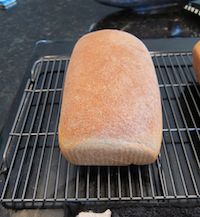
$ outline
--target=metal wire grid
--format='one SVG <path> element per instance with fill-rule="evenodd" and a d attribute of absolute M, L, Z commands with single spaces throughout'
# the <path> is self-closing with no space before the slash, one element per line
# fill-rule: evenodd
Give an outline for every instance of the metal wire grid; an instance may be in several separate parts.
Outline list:
<path fill-rule="evenodd" d="M 199 87 L 196 85 L 191 63 L 191 53 L 152 53 L 152 57 L 154 62 L 157 74 L 162 98 L 163 116 L 164 127 L 163 128 L 163 140 L 161 152 L 155 164 L 144 166 L 112 167 L 84 167 L 71 165 L 64 159 L 59 150 L 57 136 L 57 130 L 61 103 L 63 82 L 68 61 L 67 57 L 45 57 L 37 61 L 34 65 L 32 72 L 32 78 L 28 80 L 8 141 L 4 154 L 4 162 L 7 168 L 7 173 L 5 176 L 5 181 L 0 200 L 7 206 L 14 208 L 46 206 L 55 207 L 62 205 L 66 201 L 124 201 L 128 200 L 135 201 L 179 200 L 192 198 L 195 199 L 199 198 L 200 186 L 200 163 L 199 159 L 200 151 L 200 117 L 199 106 L 200 94 Z"/>
<path fill-rule="evenodd" d="M 184 9 L 197 15 L 200 16 L 200 12 L 199 8 L 196 7 L 196 6 L 190 3 L 190 4 L 185 5 L 184 8 Z M 198 3 L 195 4 L 199 4 L 198 7 L 200 6 L 200 4 Z"/>

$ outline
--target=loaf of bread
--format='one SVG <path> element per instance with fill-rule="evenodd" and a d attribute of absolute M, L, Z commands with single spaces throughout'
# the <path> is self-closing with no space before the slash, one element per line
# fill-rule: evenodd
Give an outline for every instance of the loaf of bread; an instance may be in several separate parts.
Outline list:
<path fill-rule="evenodd" d="M 193 48 L 192 54 L 193 56 L 193 68 L 195 72 L 196 76 L 196 79 L 199 84 L 200 84 L 200 41 L 198 42 L 197 42 Z"/>
<path fill-rule="evenodd" d="M 141 41 L 137 38 L 128 33 L 116 30 L 103 30 L 91 33 L 82 37 L 77 43 L 74 48 L 68 68 L 64 86 L 61 113 L 58 132 L 60 149 L 62 153 L 69 162 L 78 165 L 129 165 L 131 164 L 142 165 L 151 163 L 155 161 L 160 151 L 162 136 L 162 114 L 160 94 L 156 75 L 153 63 L 150 55 L 147 49 Z"/>

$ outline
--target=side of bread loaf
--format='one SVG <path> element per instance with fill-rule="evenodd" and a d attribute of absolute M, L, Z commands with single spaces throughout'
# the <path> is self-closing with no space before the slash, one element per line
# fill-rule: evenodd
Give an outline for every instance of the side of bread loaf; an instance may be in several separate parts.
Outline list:
<path fill-rule="evenodd" d="M 195 72 L 196 76 L 196 79 L 199 84 L 200 82 L 200 41 L 198 42 L 197 42 L 193 48 L 192 54 L 193 56 L 193 68 Z"/>
<path fill-rule="evenodd" d="M 155 161 L 160 151 L 162 135 L 162 115 L 160 95 L 157 79 L 153 63 L 150 55 L 147 49 L 139 39 L 125 32 L 114 30 L 101 30 L 84 36 L 78 41 L 73 51 L 69 65 L 65 82 L 59 126 L 59 143 L 61 151 L 66 158 L 72 163 L 80 165 L 125 165 L 136 164 L 141 165 L 151 163 Z"/>

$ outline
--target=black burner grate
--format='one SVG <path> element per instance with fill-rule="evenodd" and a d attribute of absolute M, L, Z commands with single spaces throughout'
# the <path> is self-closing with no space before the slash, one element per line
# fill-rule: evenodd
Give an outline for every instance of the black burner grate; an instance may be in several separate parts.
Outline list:
<path fill-rule="evenodd" d="M 57 130 L 60 111 L 63 82 L 68 61 L 67 57 L 45 57 L 35 62 L 32 72 L 32 78 L 28 80 L 22 98 L 7 144 L 4 154 L 4 162 L 7 168 L 4 185 L 1 194 L 1 203 L 12 208 L 37 207 L 57 207 L 62 205 L 66 201 L 134 201 L 157 201 L 163 200 L 178 201 L 181 199 L 198 199 L 200 190 L 200 97 L 200 92 L 199 87 L 195 82 L 194 74 L 191 63 L 191 53 L 152 53 L 152 57 L 155 65 L 162 97 L 163 115 L 164 126 L 163 129 L 163 142 L 161 152 L 155 164 L 144 166 L 112 167 L 81 167 L 72 165 L 65 161 L 59 150 L 57 135 Z"/>

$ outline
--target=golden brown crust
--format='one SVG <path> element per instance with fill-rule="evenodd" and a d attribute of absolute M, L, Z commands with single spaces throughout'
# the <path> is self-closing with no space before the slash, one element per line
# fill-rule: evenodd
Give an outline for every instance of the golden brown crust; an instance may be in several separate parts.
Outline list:
<path fill-rule="evenodd" d="M 196 43 L 194 47 L 192 52 L 193 56 L 193 67 L 196 74 L 196 78 L 198 83 L 200 83 L 200 41 Z"/>
<path fill-rule="evenodd" d="M 160 150 L 162 135 L 162 114 L 161 109 L 160 94 L 154 67 L 149 52 L 140 40 L 129 34 L 121 31 L 113 30 L 103 30 L 88 34 L 80 39 L 77 43 L 73 51 L 67 73 L 65 82 L 59 127 L 59 140 L 60 148 L 65 157 L 74 164 L 89 165 L 114 165 L 145 164 L 152 163 L 157 157 Z"/>

